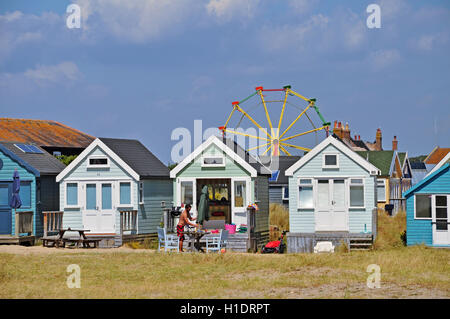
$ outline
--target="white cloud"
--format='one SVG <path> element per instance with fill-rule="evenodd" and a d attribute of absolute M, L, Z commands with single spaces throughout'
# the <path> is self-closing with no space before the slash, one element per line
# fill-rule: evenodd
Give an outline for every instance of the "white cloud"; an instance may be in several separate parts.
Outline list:
<path fill-rule="evenodd" d="M 301 24 L 293 26 L 294 25 L 286 25 L 274 27 L 265 27 L 260 39 L 261 44 L 270 51 L 281 50 L 292 47 L 301 50 L 308 49 L 307 41 L 313 39 L 316 33 L 326 28 L 329 22 L 329 18 L 320 14 L 318 15 L 314 15 L 305 22 Z"/>
<path fill-rule="evenodd" d="M 261 0 L 210 0 L 206 5 L 206 9 L 209 15 L 217 17 L 221 21 L 229 21 L 236 17 L 245 17 L 249 18 L 253 16 L 254 12 L 259 4 Z"/>
<path fill-rule="evenodd" d="M 11 13 L 7 12 L 0 16 L 0 63 L 4 62 L 11 55 L 14 50 L 23 45 L 41 42 L 44 38 L 44 34 L 49 32 L 49 27 L 51 28 L 56 26 L 63 21 L 61 17 L 53 13 L 43 13 L 42 15 L 38 16 L 30 14 L 24 14 L 18 10 Z"/>
<path fill-rule="evenodd" d="M 55 65 L 38 65 L 34 68 L 25 71 L 20 73 L 0 73 L 0 87 L 9 90 L 23 89 L 28 91 L 36 87 L 45 87 L 57 85 L 70 85 L 81 78 L 82 74 L 79 70 L 76 64 L 70 61 L 65 61 Z"/>
<path fill-rule="evenodd" d="M 127 0 L 76 0 L 75 2 L 80 6 L 82 18 L 81 23 L 81 28 L 83 32 L 87 33 L 92 37 L 96 37 L 100 34 L 107 32 L 119 38 L 140 43 L 160 37 L 174 30 L 192 13 L 198 2 L 194 0 L 185 0 L 181 1 L 175 0 L 135 0 L 131 1 Z"/>
<path fill-rule="evenodd" d="M 419 50 L 426 51 L 431 51 L 437 47 L 437 46 L 448 43 L 449 36 L 445 33 L 439 33 L 435 34 L 421 35 L 416 41 L 416 46 Z"/>
<path fill-rule="evenodd" d="M 401 60 L 401 56 L 398 50 L 394 49 L 389 49 L 387 50 L 380 50 L 370 53 L 368 58 L 368 62 L 372 67 L 375 70 L 382 69 L 397 63 Z"/>
<path fill-rule="evenodd" d="M 305 13 L 310 11 L 318 2 L 318 0 L 289 0 L 289 6 L 293 9 L 298 13 Z"/>

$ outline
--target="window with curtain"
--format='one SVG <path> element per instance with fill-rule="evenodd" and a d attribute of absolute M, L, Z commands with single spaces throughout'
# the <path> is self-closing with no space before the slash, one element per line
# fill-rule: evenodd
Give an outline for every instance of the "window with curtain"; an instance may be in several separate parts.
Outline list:
<path fill-rule="evenodd" d="M 380 202 L 385 202 L 386 200 L 386 189 L 385 180 L 383 179 L 378 179 L 377 182 L 377 201 Z"/>
<path fill-rule="evenodd" d="M 364 207 L 364 188 L 363 179 L 350 179 L 350 207 L 353 208 Z"/>
<path fill-rule="evenodd" d="M 22 202 L 22 204 L 21 208 L 31 208 L 31 182 L 27 181 L 21 181 L 20 184 L 20 188 L 19 195 Z"/>
<path fill-rule="evenodd" d="M 299 185 L 298 190 L 299 188 L 298 202 L 299 200 L 298 207 L 301 208 L 314 208 L 313 193 L 313 189 L 312 180 L 310 179 L 300 179 L 299 181 Z"/>
<path fill-rule="evenodd" d="M 73 206 L 78 205 L 78 187 L 77 183 L 67 183 L 66 186 L 66 204 L 70 206 Z"/>
<path fill-rule="evenodd" d="M 237 207 L 245 207 L 246 205 L 246 182 L 244 181 L 237 181 L 233 184 L 235 184 L 235 201 L 234 206 Z"/>
<path fill-rule="evenodd" d="M 193 182 L 191 181 L 182 181 L 181 184 L 181 203 L 184 204 L 193 204 Z"/>
<path fill-rule="evenodd" d="M 432 196 L 430 195 L 420 195 L 416 194 L 415 197 L 415 213 L 416 213 L 415 217 L 418 218 L 431 218 L 432 216 L 432 205 L 431 200 Z"/>
<path fill-rule="evenodd" d="M 120 204 L 131 204 L 131 183 L 129 182 L 121 182 L 120 185 Z"/>

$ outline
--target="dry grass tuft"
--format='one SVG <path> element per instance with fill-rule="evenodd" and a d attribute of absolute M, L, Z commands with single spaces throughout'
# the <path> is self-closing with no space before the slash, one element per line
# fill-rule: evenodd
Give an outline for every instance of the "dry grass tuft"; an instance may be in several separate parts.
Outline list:
<path fill-rule="evenodd" d="M 270 241 L 278 240 L 280 236 L 283 231 L 289 231 L 289 211 L 284 206 L 280 204 L 272 203 L 270 205 L 269 214 L 270 234 Z"/>
<path fill-rule="evenodd" d="M 402 239 L 402 236 L 406 230 L 406 214 L 404 211 L 398 212 L 394 217 L 390 216 L 383 210 L 378 209 L 378 232 L 376 240 L 374 244 L 374 249 L 380 250 L 381 249 L 389 249 L 401 247 L 405 245 Z"/>

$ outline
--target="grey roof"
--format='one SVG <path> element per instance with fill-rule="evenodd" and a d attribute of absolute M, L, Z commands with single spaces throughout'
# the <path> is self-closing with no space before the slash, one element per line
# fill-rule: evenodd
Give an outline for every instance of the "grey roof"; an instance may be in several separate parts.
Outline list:
<path fill-rule="evenodd" d="M 410 162 L 411 168 L 411 169 L 415 170 L 413 169 L 419 169 L 426 170 L 426 168 L 425 163 L 421 162 Z"/>
<path fill-rule="evenodd" d="M 272 172 L 279 170 L 280 172 L 276 181 L 269 181 L 269 185 L 288 185 L 288 177 L 284 175 L 286 170 L 299 160 L 300 160 L 301 156 L 281 156 L 275 157 L 265 156 L 261 158 L 261 163 L 269 163 L 268 167 L 269 167 Z"/>
<path fill-rule="evenodd" d="M 23 144 L 25 143 L 4 142 L 0 142 L 1 145 L 16 156 L 35 169 L 42 175 L 56 175 L 60 173 L 66 167 L 63 163 L 40 147 L 36 145 L 43 153 L 42 154 L 30 153 L 25 153 L 13 144 Z"/>
<path fill-rule="evenodd" d="M 168 167 L 165 165 L 141 143 L 137 140 L 127 139 L 105 138 L 98 138 L 107 146 L 138 174 L 139 174 L 141 178 L 145 178 L 160 177 L 169 178 L 170 175 Z"/>
<path fill-rule="evenodd" d="M 255 168 L 259 176 L 260 175 L 271 175 L 271 171 L 257 159 L 251 155 L 232 139 L 227 138 L 223 137 L 225 138 L 222 138 L 222 142 L 232 149 L 232 150 L 242 158 L 254 168 Z"/>

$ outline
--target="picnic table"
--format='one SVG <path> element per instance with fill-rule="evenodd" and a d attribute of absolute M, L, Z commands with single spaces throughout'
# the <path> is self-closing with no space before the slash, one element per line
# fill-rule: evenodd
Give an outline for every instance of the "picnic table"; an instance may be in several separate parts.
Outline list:
<path fill-rule="evenodd" d="M 101 239 L 87 239 L 85 232 L 89 232 L 91 230 L 83 229 L 71 229 L 70 227 L 66 229 L 60 229 L 57 235 L 53 236 L 49 236 L 43 239 L 43 245 L 47 247 L 49 243 L 51 243 L 58 248 L 61 247 L 61 245 L 64 249 L 66 244 L 72 244 L 74 247 L 79 248 L 81 244 L 83 248 L 98 248 L 98 243 Z M 78 232 L 79 236 L 77 237 L 68 237 L 64 238 L 65 232 Z"/>
<path fill-rule="evenodd" d="M 201 246 L 200 241 L 200 239 L 204 236 L 208 234 L 210 234 L 210 232 L 206 231 L 199 230 L 195 231 L 184 231 L 182 232 L 183 234 L 188 236 L 189 238 L 189 242 L 190 250 L 193 251 L 194 251 L 194 247 L 197 251 L 199 251 L 204 253 L 205 252 Z"/>

